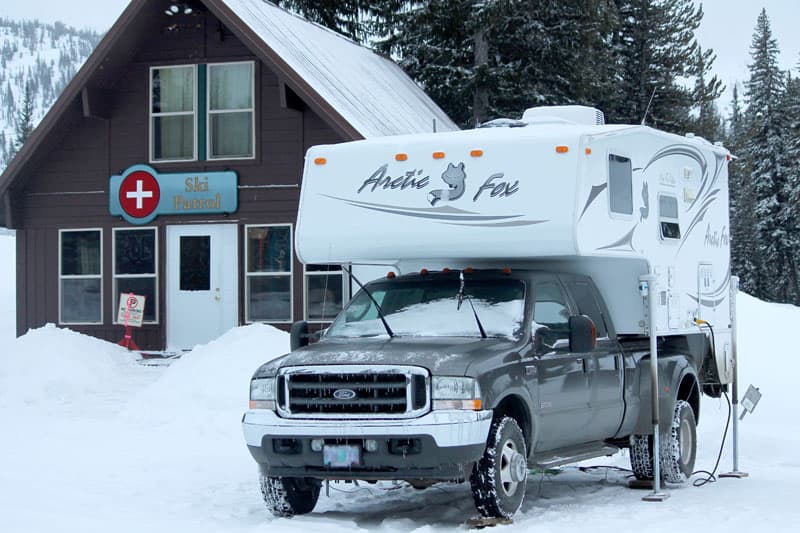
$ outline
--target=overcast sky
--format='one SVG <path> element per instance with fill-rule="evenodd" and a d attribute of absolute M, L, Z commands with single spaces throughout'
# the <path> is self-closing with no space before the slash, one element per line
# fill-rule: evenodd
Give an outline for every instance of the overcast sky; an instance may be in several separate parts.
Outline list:
<path fill-rule="evenodd" d="M 703 48 L 713 48 L 717 55 L 714 71 L 728 88 L 724 97 L 721 111 L 726 116 L 729 111 L 727 105 L 730 98 L 730 91 L 734 81 L 742 81 L 748 78 L 749 49 L 757 17 L 762 8 L 766 9 L 781 52 L 780 62 L 783 69 L 796 68 L 800 62 L 800 13 L 797 0 L 707 0 L 702 2 L 705 14 L 702 24 L 698 32 L 698 40 Z M 33 18 L 48 22 L 60 20 L 69 25 L 80 28 L 87 27 L 100 31 L 106 31 L 128 3 L 128 0 L 2 0 L 4 5 L 0 10 L 0 16 L 14 19 Z"/>

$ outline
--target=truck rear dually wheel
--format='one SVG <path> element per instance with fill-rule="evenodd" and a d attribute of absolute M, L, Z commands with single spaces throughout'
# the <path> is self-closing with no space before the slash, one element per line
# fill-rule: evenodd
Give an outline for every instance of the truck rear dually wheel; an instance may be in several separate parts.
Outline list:
<path fill-rule="evenodd" d="M 260 480 L 261 491 L 267 508 L 277 517 L 290 517 L 297 515 L 310 513 L 316 504 L 320 493 L 320 482 L 309 478 L 273 477 L 261 475 Z"/>
<path fill-rule="evenodd" d="M 503 417 L 493 421 L 489 434 L 486 448 L 481 458 L 474 466 L 470 479 L 474 501 L 478 511 L 483 517 L 510 518 L 520 509 L 526 491 L 527 465 L 527 450 L 523 434 L 515 419 L 508 417 Z"/>
<path fill-rule="evenodd" d="M 675 405 L 668 433 L 660 444 L 660 462 L 661 478 L 665 481 L 671 483 L 683 483 L 691 476 L 696 458 L 696 425 L 694 412 L 690 404 L 686 401 L 678 400 Z M 635 477 L 639 480 L 653 480 L 653 442 L 652 435 L 633 435 L 631 439 L 630 458 L 631 466 Z"/>

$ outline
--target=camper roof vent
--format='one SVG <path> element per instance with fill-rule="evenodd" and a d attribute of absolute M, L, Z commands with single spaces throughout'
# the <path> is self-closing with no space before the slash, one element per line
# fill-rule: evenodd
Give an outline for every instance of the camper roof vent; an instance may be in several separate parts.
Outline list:
<path fill-rule="evenodd" d="M 564 124 L 603 125 L 605 121 L 603 112 L 595 108 L 586 106 L 574 105 L 569 105 L 565 106 L 548 106 L 529 108 L 524 112 L 521 120 L 529 124 L 559 123 Z"/>

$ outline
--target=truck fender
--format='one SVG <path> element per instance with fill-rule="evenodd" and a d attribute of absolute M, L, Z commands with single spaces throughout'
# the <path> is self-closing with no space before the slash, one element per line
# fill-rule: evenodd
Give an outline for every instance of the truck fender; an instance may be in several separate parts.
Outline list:
<path fill-rule="evenodd" d="M 659 368 L 659 425 L 660 431 L 664 436 L 669 429 L 676 400 L 680 391 L 681 382 L 688 376 L 697 384 L 697 372 L 692 363 L 692 358 L 684 354 L 659 354 L 658 362 Z M 633 434 L 652 434 L 651 397 L 650 358 L 648 354 L 638 361 L 640 410 Z"/>
<path fill-rule="evenodd" d="M 493 403 L 492 408 L 495 418 L 505 416 L 510 416 L 515 419 L 522 430 L 526 441 L 530 457 L 531 457 L 537 437 L 536 430 L 537 427 L 535 411 L 532 407 L 532 399 L 529 392 L 526 388 L 515 388 L 504 391 L 502 395 L 497 397 Z"/>

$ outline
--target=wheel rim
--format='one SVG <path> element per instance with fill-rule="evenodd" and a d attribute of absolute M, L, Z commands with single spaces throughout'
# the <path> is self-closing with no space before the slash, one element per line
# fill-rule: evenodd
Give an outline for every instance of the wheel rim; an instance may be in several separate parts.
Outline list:
<path fill-rule="evenodd" d="M 688 419 L 682 419 L 680 424 L 679 441 L 681 463 L 685 465 L 691 460 L 691 457 L 693 445 L 693 437 L 690 425 Z"/>
<path fill-rule="evenodd" d="M 512 469 L 514 465 L 513 461 L 515 456 L 518 455 L 516 444 L 512 440 L 507 440 L 501 449 L 499 470 L 500 478 L 500 487 L 506 496 L 513 496 L 516 492 L 520 483 L 514 481 L 512 474 Z"/>

